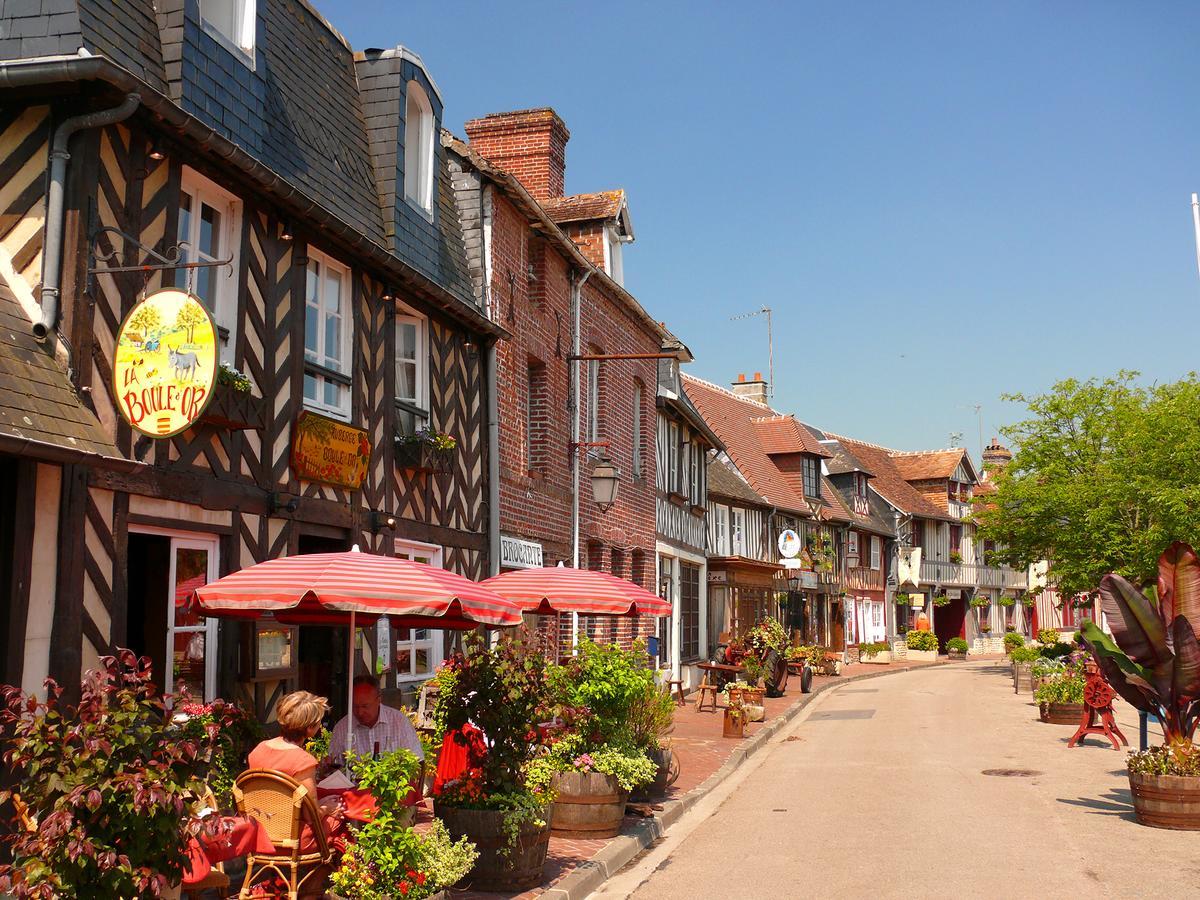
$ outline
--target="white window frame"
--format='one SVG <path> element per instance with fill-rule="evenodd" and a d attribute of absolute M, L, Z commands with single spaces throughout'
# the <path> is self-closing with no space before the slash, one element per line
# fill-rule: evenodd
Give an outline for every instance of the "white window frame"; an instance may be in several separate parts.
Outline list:
<path fill-rule="evenodd" d="M 395 349 L 396 384 L 399 385 L 399 367 L 401 363 L 399 334 L 401 326 L 412 325 L 416 330 L 415 354 L 416 373 L 415 384 L 416 398 L 402 398 L 397 394 L 396 399 L 417 407 L 422 410 L 422 415 L 416 416 L 427 426 L 430 420 L 429 379 L 429 327 L 427 318 L 404 306 L 399 306 L 395 320 Z"/>
<path fill-rule="evenodd" d="M 353 361 L 352 354 L 354 321 L 353 308 L 353 296 L 349 267 L 317 249 L 309 247 L 307 251 L 308 261 L 305 273 L 305 305 L 306 327 L 310 308 L 308 301 L 307 280 L 311 263 L 318 263 L 318 321 L 316 358 L 311 358 L 306 346 L 304 352 L 305 363 L 311 363 L 336 372 L 353 380 Z M 324 287 L 326 279 L 324 270 L 327 267 L 340 271 L 340 284 L 339 294 L 342 299 L 341 358 L 336 366 L 329 365 L 329 358 L 324 355 L 325 339 L 325 306 Z M 326 377 L 319 372 L 315 371 L 310 374 L 316 379 L 318 387 L 318 399 L 314 400 L 305 397 L 303 403 L 305 407 L 347 422 L 351 419 L 351 386 L 339 384 L 339 396 L 344 398 L 343 404 L 336 406 L 326 404 L 323 400 Z"/>
<path fill-rule="evenodd" d="M 127 530 L 131 533 L 163 536 L 170 539 L 167 595 L 161 601 L 167 604 L 166 629 L 166 650 L 164 670 L 164 692 L 170 695 L 174 690 L 174 639 L 177 634 L 203 633 L 205 642 L 205 669 L 204 702 L 208 702 L 216 697 L 216 681 L 218 653 L 218 622 L 216 618 L 206 617 L 201 625 L 176 627 L 175 623 L 176 551 L 180 549 L 202 549 L 208 552 L 207 583 L 211 583 L 220 577 L 220 544 L 218 536 L 180 530 L 131 525 Z"/>
<path fill-rule="evenodd" d="M 203 29 L 236 54 L 244 55 L 253 68 L 255 56 L 256 30 L 256 0 L 233 0 L 235 11 L 235 34 L 228 34 L 214 21 L 205 17 L 204 10 L 209 0 L 199 0 L 199 12 Z"/>
<path fill-rule="evenodd" d="M 679 480 L 679 454 L 680 444 L 679 427 L 677 423 L 671 421 L 668 426 L 668 469 L 669 477 L 667 485 L 668 492 L 677 492 Z"/>
<path fill-rule="evenodd" d="M 643 386 L 635 381 L 632 400 L 633 408 L 632 437 L 632 474 L 634 478 L 642 478 L 642 452 L 641 448 L 642 436 L 642 408 Z"/>
<path fill-rule="evenodd" d="M 859 555 L 859 534 L 855 531 L 851 530 L 848 534 L 847 556 L 857 558 Z"/>
<path fill-rule="evenodd" d="M 870 551 L 870 568 L 873 570 L 879 570 L 881 566 L 882 542 L 878 536 L 871 536 Z"/>
<path fill-rule="evenodd" d="M 182 195 L 187 194 L 191 201 L 188 233 L 181 242 L 186 244 L 181 259 L 190 262 L 212 262 L 232 256 L 231 265 L 208 267 L 215 290 L 214 308 L 210 311 L 217 326 L 227 331 L 227 338 L 219 343 L 219 360 L 233 366 L 238 328 L 238 271 L 241 231 L 242 202 L 238 197 L 187 166 L 182 169 L 180 190 L 182 207 Z M 200 208 L 201 203 L 218 211 L 221 217 L 218 240 L 219 257 L 213 257 L 197 249 L 201 221 Z M 183 287 L 194 286 L 202 270 L 194 269 L 176 269 L 176 285 Z"/>
<path fill-rule="evenodd" d="M 444 660 L 443 650 L 444 646 L 443 631 L 439 629 L 418 629 L 410 628 L 410 639 L 403 642 L 393 639 L 388 658 L 396 665 L 402 648 L 409 651 L 410 669 L 408 673 L 403 674 L 396 670 L 396 683 L 409 683 L 429 680 Z M 438 545 L 400 539 L 394 541 L 394 552 L 396 557 L 406 559 L 427 559 L 429 565 L 441 568 L 443 564 L 443 548 Z M 429 669 L 428 673 L 413 673 L 412 668 L 415 664 L 418 649 L 428 650 Z M 425 631 L 425 637 L 418 639 L 412 636 L 417 631 Z M 396 632 L 389 626 L 389 637 Z"/>
<path fill-rule="evenodd" d="M 428 95 L 421 84 L 415 80 L 409 80 L 406 86 L 405 130 L 404 141 L 404 191 L 406 200 L 431 218 L 433 206 L 434 134 L 434 111 Z"/>
<path fill-rule="evenodd" d="M 730 508 L 721 504 L 714 504 L 712 508 L 714 521 L 714 555 L 721 557 L 730 556 L 730 533 L 729 528 Z"/>
<path fill-rule="evenodd" d="M 731 507 L 730 514 L 730 547 L 731 555 L 745 557 L 749 555 L 746 551 L 747 545 L 746 522 L 746 509 L 737 507 Z"/>

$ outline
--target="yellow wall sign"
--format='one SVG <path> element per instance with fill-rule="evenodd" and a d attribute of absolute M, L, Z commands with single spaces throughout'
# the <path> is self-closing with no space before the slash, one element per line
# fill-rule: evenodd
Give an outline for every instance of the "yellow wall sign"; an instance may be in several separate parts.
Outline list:
<path fill-rule="evenodd" d="M 212 318 L 197 296 L 170 287 L 148 295 L 129 312 L 118 331 L 114 364 L 113 389 L 121 415 L 136 430 L 151 437 L 164 438 L 177 434 L 192 426 L 202 414 L 212 396 L 217 364 L 217 334 Z"/>
<path fill-rule="evenodd" d="M 291 463 L 293 472 L 299 479 L 332 484 L 358 490 L 366 477 L 371 451 L 371 443 L 367 432 L 330 418 L 306 410 L 298 418 L 293 429 Z"/>

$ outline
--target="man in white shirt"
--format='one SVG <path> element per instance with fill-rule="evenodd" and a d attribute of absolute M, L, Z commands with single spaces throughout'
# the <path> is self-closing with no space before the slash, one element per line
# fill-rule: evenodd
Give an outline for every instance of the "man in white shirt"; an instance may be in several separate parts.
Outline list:
<path fill-rule="evenodd" d="M 402 711 L 382 705 L 379 681 L 369 674 L 355 677 L 352 695 L 352 716 L 346 716 L 335 725 L 330 742 L 330 753 L 339 763 L 344 755 L 347 743 L 347 731 L 353 717 L 353 751 L 359 755 L 372 755 L 376 750 L 383 754 L 400 748 L 410 750 L 419 760 L 423 760 L 423 751 L 417 734 L 407 715 Z"/>

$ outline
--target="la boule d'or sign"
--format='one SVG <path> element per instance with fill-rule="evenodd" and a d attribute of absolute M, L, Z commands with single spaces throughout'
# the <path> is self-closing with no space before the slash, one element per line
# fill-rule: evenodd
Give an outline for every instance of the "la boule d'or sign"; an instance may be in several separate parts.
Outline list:
<path fill-rule="evenodd" d="M 781 556 L 785 558 L 793 558 L 800 552 L 802 545 L 800 537 L 796 531 L 791 529 L 786 529 L 779 534 L 778 541 L 778 548 Z"/>
<path fill-rule="evenodd" d="M 113 386 L 119 412 L 134 430 L 153 438 L 164 438 L 184 432 L 200 418 L 212 397 L 217 367 L 217 332 L 211 316 L 197 297 L 183 290 L 167 288 L 148 295 L 129 312 L 118 331 L 114 361 Z"/>

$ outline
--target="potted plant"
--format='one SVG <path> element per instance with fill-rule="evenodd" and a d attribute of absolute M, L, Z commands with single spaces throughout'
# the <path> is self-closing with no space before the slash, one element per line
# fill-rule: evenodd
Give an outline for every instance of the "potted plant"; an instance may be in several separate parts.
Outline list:
<path fill-rule="evenodd" d="M 1116 693 L 1138 709 L 1156 716 L 1162 724 L 1164 745 L 1128 755 L 1127 770 L 1137 819 L 1145 825 L 1200 831 L 1200 750 L 1192 742 L 1200 710 L 1200 647 L 1195 630 L 1200 624 L 1200 562 L 1191 546 L 1178 542 L 1171 545 L 1159 558 L 1156 603 L 1123 577 L 1113 574 L 1105 576 L 1100 585 L 1101 602 L 1112 632 L 1111 638 L 1091 621 L 1084 621 L 1081 633 L 1102 674 Z"/>
<path fill-rule="evenodd" d="M 377 757 L 348 755 L 346 764 L 359 786 L 371 790 L 378 807 L 371 821 L 354 828 L 354 837 L 329 881 L 334 894 L 346 900 L 389 900 L 396 897 L 420 899 L 430 897 L 458 882 L 470 872 L 479 855 L 474 845 L 465 838 L 453 842 L 443 822 L 435 818 L 428 829 L 419 834 L 411 826 L 414 809 L 404 804 L 410 786 L 421 769 L 415 754 L 400 748 Z"/>
<path fill-rule="evenodd" d="M 1023 636 L 1013 632 L 1006 632 L 1003 639 L 1004 646 L 1006 655 L 1011 655 L 1014 650 L 1025 646 L 1025 640 Z"/>
<path fill-rule="evenodd" d="M 971 598 L 969 602 L 970 607 L 974 609 L 983 609 L 990 606 L 991 600 L 987 595 L 977 594 Z"/>
<path fill-rule="evenodd" d="M 757 654 L 763 663 L 764 668 L 762 676 L 768 697 L 783 697 L 783 686 L 786 682 L 786 656 L 788 648 L 787 632 L 779 621 L 772 617 L 766 617 L 759 622 L 747 636 L 747 646 Z"/>
<path fill-rule="evenodd" d="M 1009 596 L 1001 596 L 997 601 L 999 606 L 1006 608 L 1010 608 L 1014 606 L 1016 602 L 1016 598 Z"/>
<path fill-rule="evenodd" d="M 889 664 L 892 660 L 890 646 L 885 642 L 871 642 L 859 645 L 859 661 L 868 664 Z"/>
<path fill-rule="evenodd" d="M 739 661 L 744 671 L 747 686 L 742 689 L 742 700 L 747 705 L 753 705 L 761 707 L 765 691 L 759 686 L 766 669 L 764 663 L 752 649 Z"/>
<path fill-rule="evenodd" d="M 266 428 L 265 404 L 262 398 L 253 397 L 251 381 L 247 376 L 223 362 L 217 368 L 212 398 L 201 417 L 203 422 L 232 430 L 242 430 L 251 429 L 262 430 Z"/>
<path fill-rule="evenodd" d="M 1039 657 L 1037 649 L 1032 647 L 1020 647 L 1011 651 L 1009 656 L 1012 667 L 1012 671 L 1015 693 L 1019 693 L 1023 690 L 1032 692 L 1032 668 L 1034 663 Z"/>
<path fill-rule="evenodd" d="M 1056 645 L 1060 643 L 1060 632 L 1052 628 L 1043 628 L 1038 630 L 1037 638 L 1038 642 L 1043 645 Z"/>
<path fill-rule="evenodd" d="M 1041 677 L 1034 694 L 1035 701 L 1039 704 L 1039 718 L 1044 723 L 1078 726 L 1084 713 L 1084 694 L 1085 680 L 1082 672 L 1073 667 L 1060 672 Z"/>
<path fill-rule="evenodd" d="M 910 601 L 910 595 L 906 592 L 897 592 L 894 596 L 894 603 L 899 606 L 906 606 Z"/>
<path fill-rule="evenodd" d="M 190 839 L 207 827 L 184 814 L 190 798 L 201 794 L 205 780 L 223 749 L 218 737 L 225 720 L 223 703 L 212 704 L 213 725 L 186 736 L 165 712 L 164 698 L 157 694 L 149 659 L 121 649 L 116 657 L 102 656 L 99 668 L 88 672 L 82 683 L 79 704 L 70 708 L 60 704 L 62 689 L 52 680 L 47 680 L 45 703 L 13 687 L 5 687 L 5 704 L 0 713 L 0 733 L 6 746 L 10 790 L 0 791 L 0 804 L 17 793 L 41 826 L 34 832 L 15 827 L 8 841 L 12 861 L 0 864 L 0 890 L 20 884 L 19 896 L 58 897 L 177 897 Z"/>
<path fill-rule="evenodd" d="M 462 776 L 435 787 L 434 810 L 455 841 L 465 838 L 477 846 L 480 854 L 472 873 L 471 886 L 480 890 L 523 890 L 541 883 L 547 847 L 551 795 L 544 788 L 528 783 L 525 764 L 540 754 L 548 739 L 547 730 L 538 726 L 551 716 L 553 703 L 545 652 L 523 629 L 515 635 L 502 635 L 493 647 L 475 632 L 464 638 L 464 651 L 453 654 L 439 671 L 437 698 L 433 713 L 435 732 L 447 735 L 445 741 L 467 742 L 468 764 Z M 464 736 L 471 726 L 487 736 L 483 750 Z"/>
<path fill-rule="evenodd" d="M 661 795 L 673 784 L 681 771 L 668 737 L 674 728 L 673 719 L 676 708 L 676 702 L 669 692 L 656 685 L 649 685 L 644 690 L 642 698 L 631 706 L 629 724 L 635 745 L 643 748 L 647 756 L 656 766 L 655 777 L 651 783 L 635 787 L 631 795 L 634 800 L 648 800 L 652 797 Z"/>
<path fill-rule="evenodd" d="M 961 552 L 956 550 L 951 550 L 949 553 L 949 561 L 954 564 L 960 564 L 964 561 Z"/>
<path fill-rule="evenodd" d="M 905 639 L 907 650 L 907 657 L 911 660 L 936 661 L 938 654 L 938 640 L 935 634 L 929 631 L 917 630 L 911 630 L 906 634 Z"/>
<path fill-rule="evenodd" d="M 747 719 L 744 708 L 740 701 L 724 707 L 723 726 L 723 738 L 743 738 Z"/>
<path fill-rule="evenodd" d="M 555 800 L 551 810 L 551 831 L 560 837 L 606 837 L 618 834 L 630 790 L 653 781 L 659 767 L 651 761 L 631 726 L 634 707 L 643 701 L 648 687 L 657 690 L 653 670 L 644 665 L 645 649 L 641 644 L 628 651 L 614 645 L 600 645 L 584 639 L 564 664 L 550 668 L 550 681 L 554 703 L 569 724 L 569 731 L 554 738 L 548 753 L 526 764 L 529 782 L 534 788 L 553 792 Z"/>
<path fill-rule="evenodd" d="M 397 438 L 395 449 L 395 464 L 397 468 L 420 472 L 444 474 L 449 472 L 457 442 L 451 435 L 428 428 L 422 428 L 413 433 Z"/>
<path fill-rule="evenodd" d="M 947 594 L 943 593 L 938 593 L 933 596 L 932 600 L 934 607 L 946 607 L 951 601 Z"/>
<path fill-rule="evenodd" d="M 1028 592 L 1025 593 L 1020 596 L 1020 602 L 1022 606 L 1028 609 L 1034 607 L 1036 603 L 1036 596 Z"/>
<path fill-rule="evenodd" d="M 967 655 L 968 647 L 967 642 L 962 637 L 952 637 L 946 643 L 947 655 L 952 660 L 965 660 Z"/>

